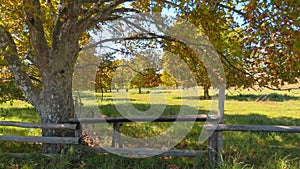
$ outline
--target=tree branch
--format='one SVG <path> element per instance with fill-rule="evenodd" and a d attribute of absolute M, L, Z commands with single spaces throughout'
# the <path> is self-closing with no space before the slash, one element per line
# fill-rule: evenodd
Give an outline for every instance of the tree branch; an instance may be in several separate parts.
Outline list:
<path fill-rule="evenodd" d="M 115 38 L 105 39 L 98 42 L 94 44 L 88 46 L 82 49 L 83 50 L 85 50 L 97 47 L 97 45 L 108 42 L 124 41 L 129 40 L 145 40 L 156 39 L 162 36 L 152 36 L 154 37 L 145 36 L 143 33 L 142 35 L 138 36 L 140 35 L 129 37 L 119 38 Z"/>
<path fill-rule="evenodd" d="M 75 28 L 77 33 L 77 30 L 76 23 L 78 18 L 80 9 L 78 0 L 60 0 L 58 7 L 58 16 L 56 19 L 52 33 L 52 50 L 56 51 L 60 46 L 61 48 L 62 43 L 65 44 L 61 41 L 67 37 L 65 36 L 76 36 L 73 34 L 71 34 L 70 26 L 72 26 L 75 31 Z M 68 29 L 69 30 L 64 30 L 64 29 Z M 67 6 L 64 5 L 67 4 Z"/>
<path fill-rule="evenodd" d="M 120 13 L 123 9 L 123 12 L 135 12 L 137 11 L 129 8 L 124 8 L 116 9 L 116 7 L 126 2 L 131 2 L 134 0 L 116 0 L 110 4 L 105 6 L 103 5 L 107 2 L 111 2 L 110 1 L 104 0 L 99 0 L 92 9 L 88 10 L 82 18 L 82 19 L 79 20 L 78 25 L 79 28 L 81 32 L 85 31 L 86 30 L 100 22 L 103 22 L 112 20 L 120 18 L 120 16 L 111 17 L 112 14 L 119 11 Z M 101 9 L 99 8 L 102 6 L 103 6 Z"/>
<path fill-rule="evenodd" d="M 226 64 L 228 64 L 230 69 L 233 69 L 238 71 L 239 72 L 244 73 L 242 74 L 246 75 L 250 76 L 253 80 L 259 84 L 259 79 L 254 76 L 254 75 L 243 70 L 237 67 L 230 62 L 221 52 L 217 51 L 218 53 L 221 57 L 222 58 L 225 60 Z M 300 89 L 300 86 L 296 87 L 280 88 L 274 88 L 270 86 L 266 85 L 261 86 L 271 90 L 284 91 L 289 91 L 291 90 Z"/>
<path fill-rule="evenodd" d="M 48 61 L 49 55 L 49 47 L 48 47 L 44 31 L 43 22 L 40 18 L 41 18 L 40 4 L 39 0 L 26 0 L 28 1 L 24 1 L 25 11 L 29 28 L 29 30 L 32 46 L 34 49 L 35 60 L 33 61 L 37 64 L 43 75 L 43 72 L 48 72 L 49 60 Z"/>
<path fill-rule="evenodd" d="M 134 36 L 130 37 L 118 38 L 105 39 L 98 42 L 97 43 L 87 47 L 85 48 L 87 49 L 95 47 L 97 47 L 97 45 L 107 42 L 113 41 L 117 41 L 136 40 L 141 40 L 160 39 L 158 38 L 163 39 L 169 41 L 173 41 L 178 42 L 184 45 L 201 46 L 202 46 L 205 48 L 214 49 L 212 48 L 214 47 L 203 44 L 190 43 L 186 43 L 179 41 L 176 39 L 169 36 L 159 35 L 153 34 L 155 33 L 151 33 L 147 32 L 149 33 Z M 218 55 L 222 58 L 221 61 L 225 64 L 227 64 L 230 69 L 240 72 L 252 78 L 253 80 L 259 84 L 259 79 L 255 77 L 256 76 L 244 70 L 239 68 L 233 64 L 231 62 L 224 54 L 218 51 L 217 50 Z M 273 90 L 285 90 L 287 91 L 295 89 L 300 89 L 300 85 L 299 87 L 287 88 L 275 88 L 265 85 L 263 87 Z M 120 50 L 116 50 L 114 51 L 118 51 L 122 52 Z"/>
<path fill-rule="evenodd" d="M 84 15 L 78 22 L 78 27 L 81 28 L 81 31 L 84 31 L 89 28 L 93 26 L 94 22 L 93 24 L 91 20 L 93 17 L 91 16 L 98 14 L 96 15 L 101 15 L 103 11 L 103 10 L 98 9 L 103 5 L 104 5 L 104 3 L 108 1 L 105 0 L 98 0 L 92 9 L 88 10 Z"/>
<path fill-rule="evenodd" d="M 142 12 L 136 9 L 130 8 L 118 8 L 113 10 L 112 9 L 112 13 L 122 13 L 133 12 L 140 13 Z"/>
<path fill-rule="evenodd" d="M 0 50 L 2 50 L 2 54 L 4 55 L 4 59 L 8 61 L 9 67 L 12 71 L 14 75 L 15 81 L 20 88 L 29 100 L 30 101 L 32 105 L 37 106 L 34 104 L 38 104 L 38 98 L 40 91 L 37 87 L 34 86 L 32 82 L 24 68 L 20 60 L 19 60 L 17 48 L 12 36 L 11 35 L 8 31 L 6 31 L 4 27 L 0 25 Z"/>
<path fill-rule="evenodd" d="M 232 68 L 238 71 L 239 72 L 240 72 L 253 78 L 254 78 L 254 74 L 253 76 L 252 74 L 245 71 L 239 68 L 234 65 L 228 60 L 224 54 L 218 51 L 217 52 L 221 57 L 222 58 L 225 60 L 226 64 L 228 64 L 230 68 Z"/>
<path fill-rule="evenodd" d="M 300 86 L 296 87 L 282 88 L 275 88 L 265 85 L 266 86 L 262 86 L 264 87 L 271 90 L 284 91 L 289 91 L 293 90 L 300 89 Z"/>
<path fill-rule="evenodd" d="M 91 63 L 87 64 L 86 64 L 78 66 L 75 67 L 75 71 L 81 70 L 82 69 L 86 69 L 88 67 L 96 67 L 102 69 L 100 68 L 104 69 L 102 68 L 108 68 L 114 70 L 112 69 L 116 69 L 120 67 L 127 67 L 131 70 L 135 72 L 140 74 L 140 75 L 144 76 L 145 74 L 142 73 L 141 70 L 137 70 L 130 66 L 131 65 L 125 64 L 120 64 L 116 66 L 110 66 L 104 65 L 102 66 L 97 64 Z"/>
<path fill-rule="evenodd" d="M 245 17 L 246 13 L 244 13 L 234 8 L 224 5 L 220 3 L 218 5 L 221 7 L 225 8 L 229 10 L 231 10 L 240 15 L 244 17 Z"/>

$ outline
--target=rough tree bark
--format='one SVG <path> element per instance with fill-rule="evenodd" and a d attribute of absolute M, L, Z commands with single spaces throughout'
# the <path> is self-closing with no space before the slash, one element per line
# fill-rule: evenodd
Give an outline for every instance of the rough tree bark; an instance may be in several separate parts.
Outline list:
<path fill-rule="evenodd" d="M 41 122 L 46 123 L 68 123 L 69 119 L 74 117 L 74 111 L 72 95 L 72 79 L 73 69 L 72 62 L 69 58 L 75 53 L 79 51 L 73 44 L 74 47 L 68 50 L 64 48 L 64 54 L 55 53 L 52 51 L 50 52 L 55 54 L 48 57 L 53 58 L 60 56 L 60 62 L 56 64 L 50 69 L 49 73 L 43 82 L 43 89 L 40 94 L 39 101 L 39 105 L 36 106 L 41 118 Z M 43 130 L 43 136 L 65 136 L 74 137 L 74 131 L 62 130 Z M 43 146 L 43 152 L 48 152 L 55 153 L 61 151 L 64 147 L 60 145 L 47 144 Z"/>

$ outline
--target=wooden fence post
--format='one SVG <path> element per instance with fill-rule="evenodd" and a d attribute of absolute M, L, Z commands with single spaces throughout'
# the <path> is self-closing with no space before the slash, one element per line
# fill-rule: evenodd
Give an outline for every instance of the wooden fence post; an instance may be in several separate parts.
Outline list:
<path fill-rule="evenodd" d="M 223 135 L 222 131 L 214 131 L 210 137 L 208 139 L 208 154 L 209 162 L 212 168 L 216 168 L 214 167 L 222 162 L 222 153 L 223 139 Z M 223 124 L 224 122 L 224 110 L 225 92 L 225 86 L 220 86 L 219 90 L 218 101 L 218 118 L 216 124 Z"/>
<path fill-rule="evenodd" d="M 120 126 L 122 126 L 122 123 L 116 122 L 117 123 L 113 123 L 113 132 L 112 143 L 112 147 L 116 147 L 115 145 L 116 141 L 118 143 L 118 147 L 121 148 L 123 148 L 122 140 L 121 139 Z"/>

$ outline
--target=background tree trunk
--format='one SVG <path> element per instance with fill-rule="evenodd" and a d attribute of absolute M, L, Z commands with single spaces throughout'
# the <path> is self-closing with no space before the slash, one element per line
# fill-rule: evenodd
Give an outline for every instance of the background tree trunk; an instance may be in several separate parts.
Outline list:
<path fill-rule="evenodd" d="M 208 86 L 204 86 L 204 99 L 210 99 L 211 97 L 209 94 L 209 87 Z"/>

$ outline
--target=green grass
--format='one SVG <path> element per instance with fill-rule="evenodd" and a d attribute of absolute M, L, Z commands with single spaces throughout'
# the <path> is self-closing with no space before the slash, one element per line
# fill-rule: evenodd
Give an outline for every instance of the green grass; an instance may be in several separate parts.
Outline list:
<path fill-rule="evenodd" d="M 224 162 L 220 168 L 293 168 L 300 168 L 300 134 L 274 133 L 238 132 L 224 132 L 223 158 Z M 225 111 L 225 123 L 230 124 L 275 125 L 300 125 L 300 90 L 277 92 L 266 90 L 259 91 L 247 90 L 229 90 L 226 92 Z M 135 159 L 110 155 L 102 155 L 91 153 L 85 153 L 79 161 L 77 161 L 67 156 L 51 157 L 35 155 L 34 156 L 21 159 L 16 159 L 5 157 L 0 155 L 0 168 L 19 168 L 15 166 L 26 168 L 53 168 L 52 164 L 55 163 L 57 168 L 165 168 L 169 165 L 176 165 L 182 168 L 208 168 L 206 156 L 190 158 L 182 157 L 162 157 L 158 156 L 149 158 L 139 159 Z M 167 105 L 161 114 L 166 115 L 177 115 L 182 107 L 190 111 L 194 111 L 199 114 L 206 114 L 210 111 L 213 101 L 209 100 L 199 100 L 198 92 L 193 92 L 189 95 L 183 95 L 178 91 L 165 91 L 152 97 L 161 97 L 163 93 L 166 100 L 155 103 L 157 105 Z M 29 105 L 20 101 L 16 101 L 14 105 L 5 104 L 1 106 L 0 115 L 0 120 L 31 122 L 39 122 L 39 117 L 34 109 Z M 121 132 L 125 135 L 135 137 L 148 137 L 157 135 L 169 128 L 172 123 L 128 123 L 121 125 Z M 118 98 L 112 99 L 112 93 L 105 93 L 102 101 L 99 96 L 96 100 L 86 99 L 83 95 L 84 106 L 91 109 L 100 107 L 101 113 L 106 116 L 120 116 L 115 104 L 120 105 L 125 104 L 124 96 L 118 96 Z M 176 145 L 175 149 L 193 149 L 206 150 L 206 143 L 199 143 L 198 138 L 200 134 L 203 123 L 196 123 L 185 138 L 185 139 Z M 14 152 L 39 153 L 40 144 L 33 144 L 6 142 L 0 142 L 0 152 Z M 135 108 L 143 113 L 151 108 L 150 103 L 150 97 L 155 91 L 150 90 L 150 93 L 139 94 L 135 91 L 129 91 L 129 98 Z M 40 135 L 42 131 L 35 129 L 25 129 L 10 127 L 0 127 L 0 135 Z M 110 144 L 111 138 L 106 138 L 106 144 Z M 131 112 L 126 112 L 130 115 L 137 115 Z M 125 142 L 125 146 L 132 146 Z M 186 115 L 190 112 L 184 112 Z"/>

